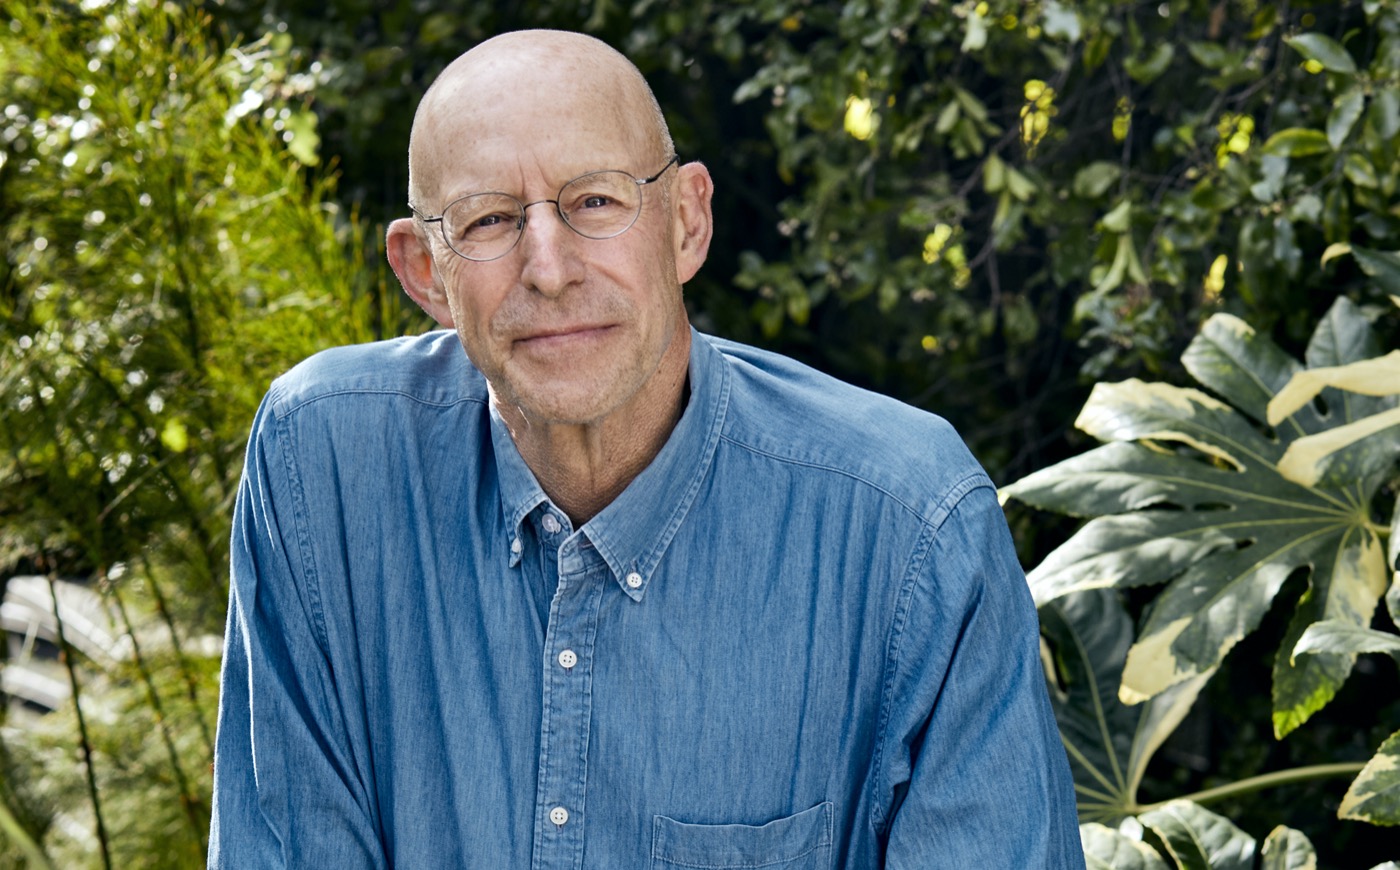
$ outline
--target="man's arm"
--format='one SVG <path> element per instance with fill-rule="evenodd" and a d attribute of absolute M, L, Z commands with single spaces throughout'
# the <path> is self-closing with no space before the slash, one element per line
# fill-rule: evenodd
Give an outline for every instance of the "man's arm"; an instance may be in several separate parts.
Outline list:
<path fill-rule="evenodd" d="M 968 491 L 930 533 L 926 552 L 917 558 L 906 618 L 893 642 L 894 675 L 888 700 L 890 713 L 882 738 L 882 781 L 895 808 L 891 818 L 873 820 L 888 833 L 885 865 L 892 870 L 938 867 L 1018 868 L 1083 868 L 1071 774 L 1048 701 L 1040 662 L 1036 613 L 992 487 L 983 484 Z"/>
<path fill-rule="evenodd" d="M 303 561 L 304 529 L 293 512 L 300 507 L 270 399 L 265 401 L 255 421 L 236 504 L 231 545 L 231 586 L 217 736 L 209 867 L 218 868 L 322 867 L 340 869 L 386 867 L 364 775 L 366 742 L 348 734 L 325 649 L 319 599 L 309 587 L 316 580 Z"/>

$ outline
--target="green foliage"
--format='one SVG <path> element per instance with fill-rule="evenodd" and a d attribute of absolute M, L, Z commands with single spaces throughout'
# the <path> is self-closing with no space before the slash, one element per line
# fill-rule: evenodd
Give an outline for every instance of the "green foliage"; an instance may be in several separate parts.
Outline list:
<path fill-rule="evenodd" d="M 1097 385 L 1076 425 L 1108 444 L 1033 474 L 1003 489 L 1003 496 L 1092 520 L 1028 574 L 1052 655 L 1052 698 L 1079 790 L 1081 820 L 1115 823 L 1135 814 L 1180 867 L 1252 867 L 1254 841 L 1191 802 L 1140 806 L 1136 793 L 1149 756 L 1160 746 L 1235 644 L 1258 626 L 1288 576 L 1305 571 L 1309 586 L 1297 602 L 1273 664 L 1274 729 L 1281 739 L 1333 699 L 1361 653 L 1386 652 L 1400 656 L 1400 635 L 1370 627 L 1387 586 L 1391 620 L 1397 620 L 1395 523 L 1380 525 L 1375 510 L 1392 512 L 1400 478 L 1400 441 L 1390 420 L 1400 397 L 1395 355 L 1383 356 L 1367 315 L 1343 296 L 1335 301 L 1308 344 L 1306 368 L 1230 314 L 1212 317 L 1184 353 L 1183 367 L 1229 404 L 1199 391 L 1137 381 Z M 1400 825 L 1400 735 L 1390 737 L 1354 781 L 1338 812 L 1342 818 Z M 1191 796 L 1201 802 L 1305 777 L 1354 772 L 1344 764 L 1256 776 Z M 1276 833 L 1265 846 L 1268 866 L 1307 866 L 1313 849 L 1300 835 Z M 1113 589 L 1163 583 L 1135 634 Z M 1097 847 L 1133 866 L 1137 859 L 1118 841 L 1097 830 Z"/>
<path fill-rule="evenodd" d="M 1149 761 L 1165 740 L 1182 721 L 1213 670 L 1171 688 L 1144 703 L 1133 706 L 1124 705 L 1118 697 L 1124 662 L 1133 638 L 1132 622 L 1117 595 L 1107 589 L 1081 591 L 1057 598 L 1041 607 L 1041 627 L 1052 649 L 1051 701 L 1075 778 L 1080 822 L 1114 824 L 1143 810 L 1138 795 Z"/>
<path fill-rule="evenodd" d="M 136 645 L 117 663 L 78 660 L 67 650 L 84 716 L 50 715 L 41 730 L 6 729 L 0 749 L 5 786 L 0 862 L 42 851 L 58 867 L 88 866 L 99 856 L 121 867 L 189 867 L 201 862 L 207 829 L 218 645 L 226 596 L 228 519 L 249 420 L 271 377 L 320 347 L 376 337 L 376 317 L 396 331 L 395 312 L 374 307 L 382 274 L 359 265 L 360 229 L 330 200 L 330 179 L 308 180 L 306 166 L 316 162 L 315 117 L 306 107 L 314 81 L 284 36 L 213 52 L 204 19 L 169 3 L 126 3 L 5 3 L 7 27 L 0 28 L 0 228 L 6 253 L 0 264 L 0 396 L 0 572 L 95 577 L 122 634 L 159 641 Z M 107 843 L 88 838 L 101 813 Z"/>

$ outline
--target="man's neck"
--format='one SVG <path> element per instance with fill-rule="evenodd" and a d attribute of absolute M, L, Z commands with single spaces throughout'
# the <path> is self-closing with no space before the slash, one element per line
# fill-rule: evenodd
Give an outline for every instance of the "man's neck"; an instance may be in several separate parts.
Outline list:
<path fill-rule="evenodd" d="M 551 423 L 529 419 L 519 408 L 493 400 L 525 462 L 553 503 L 566 513 L 577 529 L 611 503 L 652 461 L 665 444 L 683 412 L 687 395 L 690 337 L 688 328 L 680 330 L 663 357 L 661 364 L 645 386 L 626 403 L 597 421 L 579 424 Z"/>

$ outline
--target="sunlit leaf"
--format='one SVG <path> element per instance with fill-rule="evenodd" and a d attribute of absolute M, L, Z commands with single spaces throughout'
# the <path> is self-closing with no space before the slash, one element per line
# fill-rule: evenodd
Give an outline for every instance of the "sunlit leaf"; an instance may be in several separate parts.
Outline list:
<path fill-rule="evenodd" d="M 1309 839 L 1300 831 L 1281 825 L 1273 829 L 1265 840 L 1261 850 L 1262 862 L 1260 870 L 1317 870 L 1317 856 Z"/>
<path fill-rule="evenodd" d="M 1400 351 L 1393 351 L 1384 356 L 1339 366 L 1331 366 L 1298 371 L 1268 403 L 1267 418 L 1270 425 L 1276 425 L 1312 400 L 1326 387 L 1333 387 L 1351 392 L 1374 396 L 1400 394 Z"/>
<path fill-rule="evenodd" d="M 1266 154 L 1276 154 L 1291 157 L 1301 157 L 1330 152 L 1331 147 L 1326 134 L 1319 130 L 1295 127 L 1286 129 L 1272 135 L 1265 143 L 1262 150 Z"/>
<path fill-rule="evenodd" d="M 1384 741 L 1375 756 L 1369 761 L 1355 780 L 1344 797 L 1338 811 L 1338 817 L 1386 825 L 1400 825 L 1400 732 L 1396 732 Z"/>
<path fill-rule="evenodd" d="M 1098 823 L 1080 824 L 1080 834 L 1087 870 L 1168 870 L 1168 866 L 1156 852 L 1144 843 L 1130 838 L 1117 830 Z"/>
<path fill-rule="evenodd" d="M 1272 439 L 1260 431 L 1268 403 L 1303 367 L 1235 318 L 1219 314 L 1207 322 L 1182 359 L 1194 376 L 1256 418 L 1200 391 L 1138 381 L 1096 385 L 1076 424 L 1108 445 L 1034 474 L 1003 489 L 1002 494 L 1040 507 L 1095 518 L 1027 574 L 1035 599 L 1042 604 L 1075 590 L 1165 583 L 1128 654 L 1119 695 L 1127 703 L 1139 702 L 1215 668 L 1234 645 L 1258 625 L 1287 576 L 1305 568 L 1310 586 L 1296 608 L 1289 642 L 1275 659 L 1275 726 L 1282 732 L 1296 726 L 1333 696 L 1354 663 L 1354 654 L 1309 655 L 1291 662 L 1292 644 L 1313 621 L 1340 618 L 1365 627 L 1389 578 L 1377 536 L 1364 509 L 1380 481 L 1374 476 L 1348 481 L 1345 487 L 1303 486 L 1285 477 L 1278 466 L 1288 446 L 1346 425 L 1352 408 L 1334 401 L 1325 417 L 1309 404 L 1281 423 Z M 1375 345 L 1364 316 L 1349 303 L 1337 302 L 1308 345 L 1311 361 L 1348 363 L 1355 348 Z"/>
<path fill-rule="evenodd" d="M 1189 801 L 1173 801 L 1159 809 L 1140 815 L 1141 822 L 1159 836 L 1178 865 L 1184 870 L 1252 870 L 1256 846 L 1255 840 L 1228 820 Z"/>
<path fill-rule="evenodd" d="M 1400 450 L 1400 408 L 1392 408 L 1347 425 L 1301 439 L 1290 445 L 1279 463 L 1279 472 L 1288 479 L 1308 487 L 1320 484 L 1335 487 L 1343 486 L 1350 480 L 1364 479 L 1393 465 Z"/>
<path fill-rule="evenodd" d="M 1306 654 L 1321 652 L 1358 654 L 1363 653 L 1386 653 L 1392 655 L 1400 664 L 1400 635 L 1366 628 L 1345 620 L 1324 620 L 1311 624 L 1300 638 L 1293 651 L 1294 657 Z"/>

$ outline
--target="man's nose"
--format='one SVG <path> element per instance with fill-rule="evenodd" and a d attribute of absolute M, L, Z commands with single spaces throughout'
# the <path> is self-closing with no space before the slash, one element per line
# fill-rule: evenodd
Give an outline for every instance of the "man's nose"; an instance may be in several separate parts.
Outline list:
<path fill-rule="evenodd" d="M 523 256 L 522 281 L 528 286 L 547 296 L 556 295 L 582 278 L 582 272 L 578 246 L 585 240 L 565 223 L 555 200 L 538 200 L 525 205 L 520 244 Z M 548 205 L 552 207 L 530 214 L 527 209 L 537 205 Z"/>

